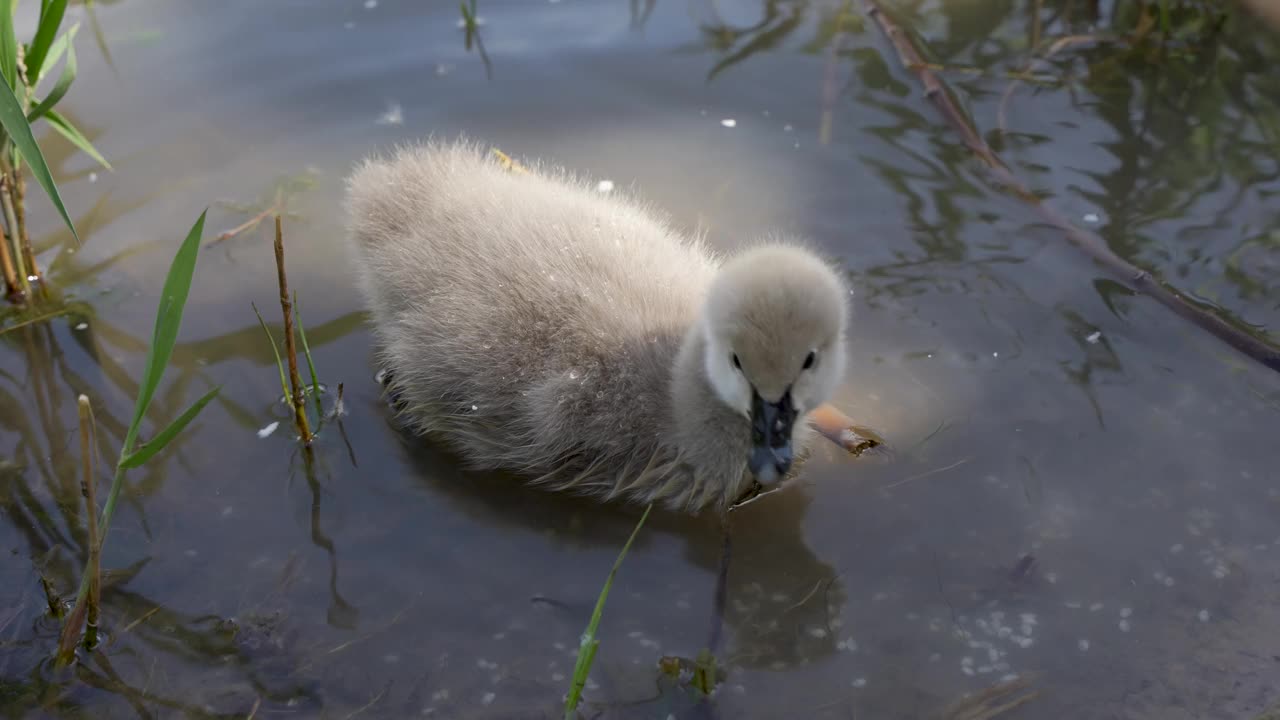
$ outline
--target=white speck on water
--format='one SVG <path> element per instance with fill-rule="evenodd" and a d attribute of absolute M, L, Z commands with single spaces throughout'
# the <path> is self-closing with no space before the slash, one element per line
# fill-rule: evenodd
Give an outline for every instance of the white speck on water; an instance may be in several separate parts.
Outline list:
<path fill-rule="evenodd" d="M 221 516 L 225 518 L 233 514 L 233 506 L 225 506 L 221 512 Z"/>
<path fill-rule="evenodd" d="M 376 8 L 378 4 L 378 0 L 364 0 L 363 7 L 367 10 L 371 10 Z"/>
<path fill-rule="evenodd" d="M 552 674 L 551 679 L 555 682 L 560 682 L 564 680 L 565 676 L 561 673 L 557 672 Z"/>
<path fill-rule="evenodd" d="M 855 688 L 862 688 L 866 686 L 867 682 L 866 677 L 860 677 L 852 680 L 852 686 Z"/>
<path fill-rule="evenodd" d="M 436 76 L 442 77 L 448 74 L 452 69 L 452 65 L 444 63 L 436 63 L 434 71 Z"/>
<path fill-rule="evenodd" d="M 1201 622 L 1205 623 L 1209 622 L 1210 618 L 1210 612 L 1206 609 L 1201 609 L 1198 614 L 1198 618 Z"/>
<path fill-rule="evenodd" d="M 1214 568 L 1213 574 L 1215 578 L 1220 579 L 1224 579 L 1228 575 L 1228 571 L 1225 566 L 1221 564 Z"/>
<path fill-rule="evenodd" d="M 1170 576 L 1164 577 L 1162 582 L 1166 587 L 1170 587 L 1174 586 L 1175 582 L 1174 578 Z"/>
<path fill-rule="evenodd" d="M 1099 331 L 1095 331 L 1086 337 L 1086 341 L 1092 344 L 1098 343 L 1101 338 L 1102 333 Z"/>
<path fill-rule="evenodd" d="M 1030 637 L 1018 637 L 1016 636 L 1011 639 L 1024 650 L 1030 647 L 1034 644 L 1034 640 Z"/>
<path fill-rule="evenodd" d="M 268 437 L 276 431 L 280 425 L 279 421 L 275 421 L 262 428 L 257 431 L 257 435 L 260 439 L 264 439 Z"/>
<path fill-rule="evenodd" d="M 82 331 L 88 329 L 88 322 L 82 322 L 77 324 L 74 329 L 78 331 Z"/>
<path fill-rule="evenodd" d="M 1184 547 L 1180 542 L 1171 546 L 1169 552 L 1172 554 L 1177 554 L 1181 553 L 1184 549 Z"/>
<path fill-rule="evenodd" d="M 788 133 L 793 132 L 794 128 L 791 124 L 787 124 L 783 126 L 783 131 Z"/>
<path fill-rule="evenodd" d="M 89 183 L 96 183 L 99 175 L 95 172 L 90 172 L 88 176 Z"/>
<path fill-rule="evenodd" d="M 605 193 L 609 193 L 614 189 L 614 185 L 613 181 L 609 180 L 603 180 L 598 183 L 596 188 L 598 192 Z"/>
<path fill-rule="evenodd" d="M 404 120 L 403 113 L 401 106 L 395 102 L 390 102 L 386 110 L 378 119 L 376 124 L 398 126 L 403 124 Z"/>
<path fill-rule="evenodd" d="M 481 703 L 484 705 L 490 705 L 496 698 L 496 693 L 492 692 L 486 692 L 481 699 Z"/>
<path fill-rule="evenodd" d="M 993 358 L 998 358 L 998 352 L 993 352 L 992 354 Z"/>
<path fill-rule="evenodd" d="M 1104 606 L 1104 604 L 1100 602 L 1097 602 L 1092 604 L 1089 608 L 1090 612 L 1096 612 L 1102 610 Z"/>
<path fill-rule="evenodd" d="M 1078 642 L 1078 646 L 1079 650 L 1083 652 L 1087 652 L 1090 647 L 1090 643 L 1088 639 L 1080 639 Z"/>
<path fill-rule="evenodd" d="M 473 404 L 471 407 L 471 410 L 474 411 L 478 411 L 478 409 L 479 409 L 477 405 Z"/>
<path fill-rule="evenodd" d="M 825 638 L 828 634 L 826 630 L 822 628 L 814 627 L 809 629 L 809 633 L 812 637 L 817 638 Z"/>
<path fill-rule="evenodd" d="M 720 123 L 723 127 L 730 128 L 736 127 L 736 120 L 732 118 L 725 118 L 720 121 Z"/>
<path fill-rule="evenodd" d="M 968 676 L 972 676 L 976 674 L 972 666 L 962 666 L 961 671 Z"/>
<path fill-rule="evenodd" d="M 1120 609 L 1119 614 L 1121 618 L 1129 618 L 1132 614 L 1132 608 L 1125 607 Z"/>
<path fill-rule="evenodd" d="M 1083 217 L 1084 221 L 1090 223 L 1096 223 L 1100 221 L 1100 217 L 1095 213 L 1086 213 Z"/>
<path fill-rule="evenodd" d="M 1121 619 L 1118 624 L 1118 628 L 1123 632 L 1129 632 L 1131 627 L 1130 622 L 1126 619 Z"/>

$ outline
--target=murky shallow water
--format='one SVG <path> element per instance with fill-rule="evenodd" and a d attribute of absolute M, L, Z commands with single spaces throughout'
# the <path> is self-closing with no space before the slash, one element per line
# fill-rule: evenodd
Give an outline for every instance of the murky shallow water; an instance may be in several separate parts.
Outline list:
<path fill-rule="evenodd" d="M 342 251 L 337 201 L 344 172 L 364 153 L 429 134 L 461 133 L 629 186 L 726 249 L 766 227 L 803 232 L 845 262 L 855 285 L 854 361 L 839 405 L 889 438 L 894 456 L 853 460 L 823 451 L 800 484 L 754 505 L 735 521 L 720 717 L 931 718 L 949 701 L 1014 673 L 1032 676 L 1041 696 L 1002 717 L 1249 718 L 1274 700 L 1280 675 L 1280 486 L 1271 428 L 1280 416 L 1280 380 L 1148 301 L 1124 292 L 1020 202 L 990 188 L 871 24 L 829 42 L 836 2 L 480 2 L 491 75 L 464 45 L 454 6 L 397 1 L 180 4 L 135 0 L 94 6 L 111 64 L 85 32 L 70 113 L 117 168 L 104 174 L 51 138 L 42 138 L 87 244 L 72 255 L 43 200 L 33 200 L 53 276 L 94 311 L 0 338 L 0 702 L 5 716 L 182 717 L 313 717 L 555 717 L 598 588 L 639 514 L 634 508 L 602 507 L 459 471 L 448 456 L 405 440 L 389 424 L 374 382 L 367 332 Z M 942 64 L 993 68 L 991 74 L 949 73 L 991 140 L 1021 176 L 1127 256 L 1255 326 L 1280 322 L 1277 262 L 1276 54 L 1238 25 L 1194 60 L 1149 59 L 1105 46 L 1060 53 L 1050 74 L 1072 85 L 1020 89 L 1007 106 L 1008 135 L 995 131 L 1007 70 L 1023 64 L 1030 7 L 984 11 L 956 2 L 913 16 Z M 346 387 L 350 448 L 330 431 L 312 478 L 284 430 L 259 440 L 257 430 L 286 416 L 274 401 L 279 383 L 249 302 L 275 316 L 275 275 L 264 227 L 203 252 L 180 344 L 152 420 L 167 420 L 214 382 L 224 393 L 162 461 L 132 476 L 103 560 L 120 574 L 104 597 L 108 646 L 65 674 L 48 667 L 58 627 L 45 615 L 40 572 L 71 593 L 85 536 L 76 472 L 75 394 L 93 397 L 112 457 L 129 413 L 168 250 L 207 203 L 269 195 L 275 179 L 310 173 L 286 226 L 290 271 L 323 380 Z M 708 637 L 721 539 L 713 522 L 654 514 L 627 559 L 607 608 L 587 707 L 610 718 L 691 717 L 682 697 L 657 683 L 661 655 L 695 656 Z M 248 217 L 215 204 L 209 236 Z M 1067 27 L 1047 3 L 1045 35 Z M 1014 569 L 1028 552 L 1037 562 L 1025 578 Z"/>

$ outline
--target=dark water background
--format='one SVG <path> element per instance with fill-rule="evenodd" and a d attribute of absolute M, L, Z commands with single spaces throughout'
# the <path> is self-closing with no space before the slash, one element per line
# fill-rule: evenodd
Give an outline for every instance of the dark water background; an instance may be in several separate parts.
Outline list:
<path fill-rule="evenodd" d="M 556 718 L 580 636 L 604 576 L 638 516 L 636 508 L 602 507 L 459 471 L 447 455 L 406 442 L 388 422 L 373 376 L 368 333 L 341 245 L 340 179 L 363 154 L 429 135 L 471 137 L 630 187 L 724 249 L 769 228 L 804 233 L 844 262 L 856 290 L 852 365 L 837 404 L 893 443 L 893 457 L 849 459 L 824 449 L 799 484 L 741 513 L 729 579 L 722 718 L 922 718 L 1009 675 L 1031 676 L 1042 695 L 1003 718 L 1249 718 L 1280 698 L 1280 379 L 1147 300 L 1125 291 L 1018 200 L 993 188 L 858 7 L 818 0 L 480 0 L 481 35 L 491 77 L 449 2 L 119 0 L 75 8 L 81 69 L 67 112 L 116 166 L 109 174 L 48 132 L 40 135 L 86 243 L 75 252 L 45 200 L 29 193 L 44 266 L 87 312 L 0 336 L 0 715 L 7 717 L 245 717 L 258 702 L 257 717 Z M 940 0 L 907 11 L 987 137 L 1024 180 L 1126 257 L 1245 324 L 1280 325 L 1280 82 L 1275 41 L 1245 17 L 1169 44 L 1081 44 L 1060 51 L 1011 97 L 998 130 L 1007 74 L 1026 63 L 1030 36 L 1130 32 L 1133 3 L 1090 3 Z M 257 430 L 284 419 L 272 357 L 249 303 L 279 317 L 267 226 L 203 251 L 178 349 L 151 418 L 157 428 L 215 382 L 225 391 L 173 448 L 130 478 L 103 557 L 115 580 L 104 594 L 107 646 L 67 672 L 47 662 L 59 628 L 45 610 L 40 574 L 70 595 L 83 560 L 84 522 L 77 477 L 76 394 L 91 396 L 112 458 L 130 414 L 163 273 L 181 234 L 210 203 L 209 238 L 251 216 L 220 201 L 252 204 L 284 177 L 301 186 L 286 220 L 289 270 L 323 381 L 345 384 L 350 448 L 327 432 L 312 478 L 284 429 L 260 440 Z M 627 559 L 607 608 L 586 709 L 610 718 L 684 718 L 686 702 L 656 681 L 659 656 L 694 656 L 707 640 L 720 543 L 712 522 L 654 514 Z M 1013 570 L 1028 552 L 1037 564 L 1025 578 Z"/>

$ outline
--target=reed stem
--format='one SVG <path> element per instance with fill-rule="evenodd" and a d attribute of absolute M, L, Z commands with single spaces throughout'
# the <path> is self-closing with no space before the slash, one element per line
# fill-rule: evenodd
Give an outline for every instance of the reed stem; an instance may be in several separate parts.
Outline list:
<path fill-rule="evenodd" d="M 7 166 L 7 161 L 0 160 L 0 206 L 3 210 L 3 214 L 8 236 L 15 252 L 12 259 L 15 261 L 19 292 L 24 296 L 30 296 L 30 286 L 28 269 L 21 250 L 20 236 L 17 230 L 18 226 L 10 192 L 11 175 L 3 169 Z M 0 159 L 4 156 L 5 152 L 0 152 Z"/>
<path fill-rule="evenodd" d="M 278 281 L 284 326 L 285 350 L 287 359 L 295 419 L 299 432 L 304 444 L 311 444 L 312 436 L 305 408 L 305 397 L 298 367 L 296 345 L 293 326 L 293 315 L 285 268 L 281 215 L 277 214 L 275 218 L 275 237 L 274 248 L 278 274 Z"/>
<path fill-rule="evenodd" d="M 0 236 L 0 273 L 2 273 L 5 292 L 8 297 L 15 299 L 21 296 L 21 287 L 18 280 L 17 272 L 11 252 L 8 236 Z"/>
<path fill-rule="evenodd" d="M 13 169 L 12 173 L 15 180 L 13 184 L 14 192 L 13 200 L 21 252 L 30 276 L 44 279 L 38 265 L 29 236 L 25 216 L 25 196 L 26 186 L 25 179 L 20 169 Z"/>

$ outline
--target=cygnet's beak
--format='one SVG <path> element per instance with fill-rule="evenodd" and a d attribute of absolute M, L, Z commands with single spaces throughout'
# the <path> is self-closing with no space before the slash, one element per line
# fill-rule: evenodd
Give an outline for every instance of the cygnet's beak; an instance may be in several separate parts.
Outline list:
<path fill-rule="evenodd" d="M 757 481 L 764 485 L 769 485 L 782 479 L 790 469 L 794 457 L 791 441 L 793 423 L 796 414 L 789 388 L 776 403 L 766 402 L 753 387 L 751 419 L 752 427 L 752 446 L 748 460 L 748 468 Z"/>

